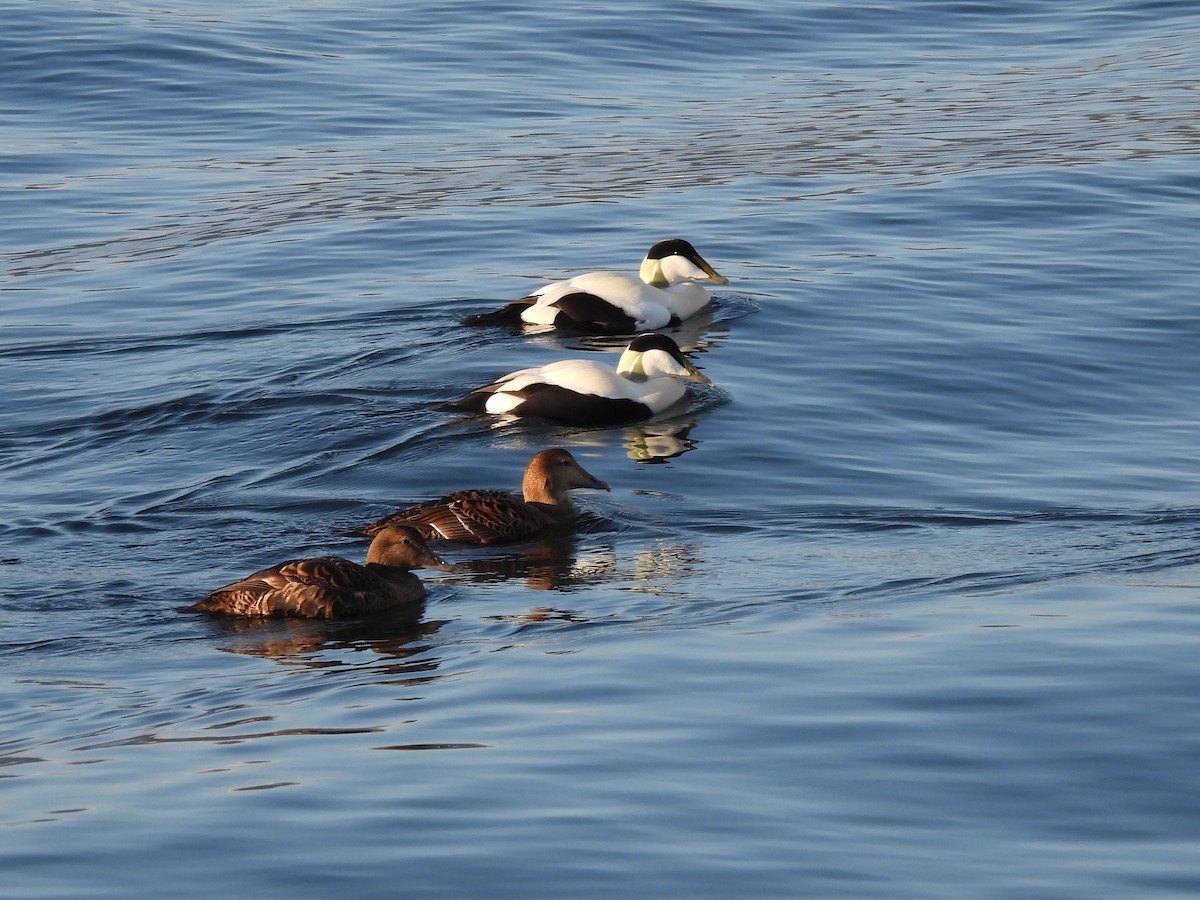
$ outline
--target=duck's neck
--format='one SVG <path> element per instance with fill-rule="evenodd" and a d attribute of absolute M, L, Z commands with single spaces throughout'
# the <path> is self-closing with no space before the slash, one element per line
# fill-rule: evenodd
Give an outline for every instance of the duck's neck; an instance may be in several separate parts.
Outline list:
<path fill-rule="evenodd" d="M 566 491 L 555 489 L 548 479 L 535 473 L 526 472 L 523 481 L 523 497 L 527 503 L 534 503 L 546 506 L 554 507 L 556 511 L 563 513 L 572 513 L 577 509 Z"/>
<path fill-rule="evenodd" d="M 412 572 L 406 567 L 399 567 L 390 565 L 368 558 L 365 567 L 376 574 L 388 581 L 393 582 L 403 581 Z"/>

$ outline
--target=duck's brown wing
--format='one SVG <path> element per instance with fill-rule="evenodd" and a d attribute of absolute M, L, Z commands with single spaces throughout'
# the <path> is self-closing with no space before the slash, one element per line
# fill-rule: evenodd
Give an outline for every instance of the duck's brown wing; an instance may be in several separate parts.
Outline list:
<path fill-rule="evenodd" d="M 410 507 L 364 529 L 365 533 L 372 535 L 387 525 L 406 524 L 413 526 L 428 540 L 444 540 L 464 543 L 487 544 L 528 539 L 555 523 L 555 519 L 538 507 L 527 503 L 520 497 L 506 491 L 490 490 L 466 490 Z"/>
<path fill-rule="evenodd" d="M 212 592 L 193 607 L 201 611 L 248 616 L 288 616 L 312 618 L 329 618 L 363 614 L 395 605 L 397 601 L 393 592 L 382 578 L 362 566 L 337 557 L 319 557 L 282 563 Z"/>

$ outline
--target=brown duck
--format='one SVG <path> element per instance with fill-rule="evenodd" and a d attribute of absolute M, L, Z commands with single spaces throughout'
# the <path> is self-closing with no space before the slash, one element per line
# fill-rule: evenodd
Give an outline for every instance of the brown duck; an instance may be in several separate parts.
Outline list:
<path fill-rule="evenodd" d="M 521 497 L 507 491 L 479 489 L 463 490 L 407 508 L 362 529 L 359 533 L 375 536 L 382 529 L 398 524 L 415 527 L 424 538 L 475 544 L 489 544 L 527 540 L 549 529 L 569 524 L 579 511 L 566 492 L 576 488 L 591 488 L 608 491 L 611 487 L 584 470 L 567 450 L 553 447 L 535 454 L 525 470 Z"/>
<path fill-rule="evenodd" d="M 193 606 L 193 610 L 226 615 L 319 618 L 328 619 L 354 617 L 405 606 L 419 606 L 425 596 L 424 584 L 410 570 L 416 568 L 454 570 L 452 566 L 432 553 L 417 529 L 396 524 L 382 529 L 376 533 L 367 553 L 365 566 L 332 556 L 286 561 L 214 591 Z"/>

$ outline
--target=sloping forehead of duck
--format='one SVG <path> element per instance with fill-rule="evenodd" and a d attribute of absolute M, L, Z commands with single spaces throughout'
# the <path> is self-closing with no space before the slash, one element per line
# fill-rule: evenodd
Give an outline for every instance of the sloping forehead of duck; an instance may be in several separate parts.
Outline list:
<path fill-rule="evenodd" d="M 681 239 L 670 239 L 656 243 L 647 254 L 647 259 L 658 260 L 671 256 L 677 255 L 692 259 L 698 255 L 696 250 L 688 241 Z"/>
<path fill-rule="evenodd" d="M 638 336 L 628 345 L 628 350 L 638 353 L 644 353 L 654 350 L 658 350 L 668 354 L 674 358 L 682 359 L 682 352 L 676 343 L 667 336 L 656 333 L 650 333 Z"/>

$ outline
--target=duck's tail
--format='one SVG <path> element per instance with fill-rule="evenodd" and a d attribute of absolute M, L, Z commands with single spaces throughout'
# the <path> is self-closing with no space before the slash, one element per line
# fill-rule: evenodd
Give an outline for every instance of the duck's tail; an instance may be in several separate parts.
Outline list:
<path fill-rule="evenodd" d="M 512 302 L 497 310 L 491 312 L 468 315 L 460 320 L 460 324 L 471 326 L 520 326 L 522 322 L 521 315 L 523 311 L 534 304 L 536 297 L 529 296 Z"/>
<path fill-rule="evenodd" d="M 456 400 L 435 403 L 431 405 L 432 409 L 438 411 L 465 413 L 486 413 L 486 402 L 491 393 L 483 389 L 472 391 L 472 392 Z"/>

